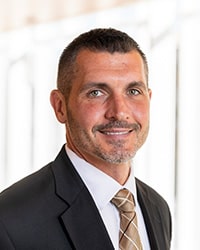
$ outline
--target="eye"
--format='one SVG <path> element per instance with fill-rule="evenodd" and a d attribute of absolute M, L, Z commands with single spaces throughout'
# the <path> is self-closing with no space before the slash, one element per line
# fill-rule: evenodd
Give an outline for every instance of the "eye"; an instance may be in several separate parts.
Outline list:
<path fill-rule="evenodd" d="M 90 97 L 98 97 L 102 95 L 102 92 L 99 90 L 93 90 L 89 92 L 88 95 Z"/>
<path fill-rule="evenodd" d="M 133 95 L 136 96 L 140 94 L 140 91 L 136 89 L 130 89 L 128 92 L 129 95 Z"/>

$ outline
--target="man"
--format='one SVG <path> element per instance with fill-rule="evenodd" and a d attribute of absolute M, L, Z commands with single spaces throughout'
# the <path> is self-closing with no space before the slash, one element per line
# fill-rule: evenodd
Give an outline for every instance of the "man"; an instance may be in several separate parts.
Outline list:
<path fill-rule="evenodd" d="M 171 233 L 171 218 L 168 206 L 164 200 L 152 189 L 134 177 L 134 172 L 131 162 L 137 151 L 145 142 L 149 128 L 149 105 L 152 91 L 148 88 L 148 67 L 146 58 L 136 42 L 125 33 L 112 29 L 95 29 L 81 35 L 71 42 L 61 55 L 58 72 L 57 90 L 52 91 L 50 99 L 58 121 L 66 125 L 66 142 L 55 160 L 37 172 L 27 177 L 3 192 L 0 196 L 0 243 L 1 249 L 6 250 L 16 249 L 25 250 L 35 249 L 40 250 L 52 249 L 109 250 L 122 248 L 119 242 L 119 232 L 125 236 L 127 231 L 122 232 L 121 224 L 122 218 L 121 213 L 112 199 L 120 190 L 129 190 L 130 196 L 135 200 L 134 216 L 137 220 L 136 230 L 141 247 L 139 249 L 165 250 L 170 249 Z M 131 247 L 124 247 L 124 249 L 137 249 L 132 239 L 132 234 L 128 240 Z"/>

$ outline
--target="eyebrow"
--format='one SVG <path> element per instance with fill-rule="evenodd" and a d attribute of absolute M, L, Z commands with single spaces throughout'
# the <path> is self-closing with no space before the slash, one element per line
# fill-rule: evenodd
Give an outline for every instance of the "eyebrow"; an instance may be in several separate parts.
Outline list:
<path fill-rule="evenodd" d="M 143 89 L 148 89 L 147 85 L 143 82 L 141 81 L 135 81 L 133 82 L 132 82 L 128 84 L 128 88 L 135 87 L 139 87 Z"/>
<path fill-rule="evenodd" d="M 90 82 L 86 84 L 80 89 L 80 92 L 83 92 L 88 90 L 92 88 L 103 89 L 110 89 L 109 85 L 107 83 L 101 82 Z M 135 81 L 128 83 L 126 86 L 127 90 L 129 88 L 139 87 L 138 88 L 146 89 L 148 88 L 144 82 L 140 81 Z"/>
<path fill-rule="evenodd" d="M 92 88 L 104 89 L 108 89 L 109 87 L 107 86 L 109 85 L 103 82 L 90 82 L 88 83 L 83 86 L 82 87 L 80 90 L 80 92 L 83 92 Z"/>

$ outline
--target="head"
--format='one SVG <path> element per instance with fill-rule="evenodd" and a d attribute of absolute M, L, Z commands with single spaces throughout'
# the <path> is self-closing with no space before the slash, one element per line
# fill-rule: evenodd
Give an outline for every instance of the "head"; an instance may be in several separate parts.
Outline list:
<path fill-rule="evenodd" d="M 67 101 L 70 94 L 72 83 L 77 71 L 76 58 L 80 51 L 86 49 L 95 52 L 107 52 L 112 54 L 116 52 L 123 53 L 127 53 L 133 50 L 139 53 L 143 61 L 145 69 L 145 73 L 147 82 L 148 84 L 148 65 L 146 57 L 142 50 L 140 48 L 137 42 L 125 33 L 115 29 L 110 28 L 104 29 L 98 28 L 100 29 L 94 29 L 88 32 L 84 33 L 80 35 L 76 38 L 66 47 L 61 55 L 59 62 L 58 70 L 57 83 L 57 87 L 65 96 Z"/>
<path fill-rule="evenodd" d="M 59 64 L 57 90 L 52 91 L 51 96 L 51 102 L 56 114 L 58 120 L 66 125 L 66 135 L 68 146 L 77 154 L 95 166 L 106 172 L 106 166 L 110 165 L 114 166 L 129 163 L 137 151 L 143 144 L 147 137 L 149 126 L 149 104 L 151 93 L 148 87 L 148 68 L 146 58 L 136 42 L 125 33 L 112 29 L 95 29 L 81 35 L 74 40 L 69 45 L 62 53 Z"/>

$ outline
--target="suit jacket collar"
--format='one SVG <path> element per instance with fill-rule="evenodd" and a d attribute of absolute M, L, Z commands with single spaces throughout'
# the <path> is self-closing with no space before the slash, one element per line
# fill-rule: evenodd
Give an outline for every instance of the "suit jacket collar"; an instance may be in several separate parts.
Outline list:
<path fill-rule="evenodd" d="M 156 250 L 161 250 L 159 249 L 165 250 L 169 250 L 166 247 L 164 236 L 163 237 L 164 233 L 162 230 L 162 222 L 161 218 L 162 218 L 159 206 L 153 201 L 148 193 L 148 189 L 144 187 L 144 183 L 143 183 L 137 179 L 136 180 L 137 191 L 139 204 L 140 204 L 144 219 L 147 230 L 148 235 L 151 248 L 151 249 Z"/>
<path fill-rule="evenodd" d="M 61 216 L 60 219 L 66 233 L 66 237 L 72 242 L 72 249 L 83 250 L 93 249 L 98 250 L 106 249 L 107 250 L 114 250 L 114 248 L 107 232 L 104 224 L 97 208 L 89 192 L 67 156 L 64 146 L 61 151 L 54 162 L 53 161 L 52 170 L 54 175 L 56 188 L 56 194 L 66 205 L 66 209 Z M 164 235 L 162 222 L 161 218 L 162 218 L 161 212 L 155 201 L 152 201 L 152 196 L 148 193 L 149 188 L 139 180 L 136 181 L 138 200 L 141 207 L 148 233 L 151 249 L 156 250 L 168 250 Z"/>
<path fill-rule="evenodd" d="M 54 174 L 56 186 L 56 193 L 66 204 L 66 209 L 61 216 L 61 220 L 66 232 L 67 236 L 71 241 L 74 248 L 78 250 L 86 250 L 90 249 L 101 250 L 103 249 L 112 250 L 114 249 L 101 217 L 97 208 L 89 192 L 67 156 L 64 147 L 63 147 L 60 153 L 54 162 L 52 168 Z"/>

